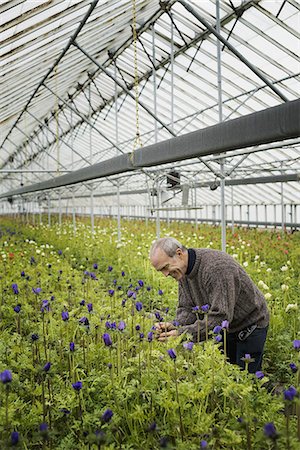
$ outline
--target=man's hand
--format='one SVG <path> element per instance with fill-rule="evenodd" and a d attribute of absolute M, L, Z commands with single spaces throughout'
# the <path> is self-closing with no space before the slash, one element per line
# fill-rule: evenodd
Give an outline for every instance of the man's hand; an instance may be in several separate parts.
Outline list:
<path fill-rule="evenodd" d="M 162 341 L 161 342 L 165 341 L 170 337 L 174 337 L 178 336 L 178 331 L 175 329 L 172 330 L 164 332 L 161 332 L 158 337 L 158 341 Z"/>
<path fill-rule="evenodd" d="M 157 341 L 163 341 L 168 340 L 166 339 L 170 337 L 174 337 L 178 336 L 178 332 L 173 324 L 169 322 L 158 322 L 160 323 L 155 323 L 156 332 L 158 333 L 157 339 L 159 340 Z"/>

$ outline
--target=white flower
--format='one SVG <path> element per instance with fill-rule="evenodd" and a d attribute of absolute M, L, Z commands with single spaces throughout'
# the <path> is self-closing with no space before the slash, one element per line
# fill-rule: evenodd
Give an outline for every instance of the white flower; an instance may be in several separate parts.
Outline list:
<path fill-rule="evenodd" d="M 238 256 L 237 254 L 233 254 L 232 256 L 235 260 L 236 258 L 237 260 Z"/>
<path fill-rule="evenodd" d="M 269 292 L 265 294 L 265 298 L 266 300 L 270 300 L 272 296 L 273 295 Z"/>
<path fill-rule="evenodd" d="M 36 253 L 39 254 L 41 253 L 41 250 L 40 249 L 36 249 Z"/>
<path fill-rule="evenodd" d="M 288 304 L 285 311 L 287 312 L 292 311 L 296 311 L 298 309 L 298 305 L 296 304 Z"/>
<path fill-rule="evenodd" d="M 246 260 L 243 264 L 244 267 L 248 267 L 248 262 Z"/>
<path fill-rule="evenodd" d="M 281 271 L 284 272 L 288 270 L 288 266 L 285 265 L 281 267 Z"/>
<path fill-rule="evenodd" d="M 266 272 L 271 272 L 273 270 L 271 268 L 267 268 Z"/>
<path fill-rule="evenodd" d="M 289 286 L 284 284 L 282 284 L 281 287 L 282 291 L 284 292 L 289 290 Z"/>
<path fill-rule="evenodd" d="M 258 285 L 260 287 L 265 290 L 269 290 L 269 287 L 261 280 L 259 280 Z"/>
<path fill-rule="evenodd" d="M 258 255 L 256 255 L 254 259 L 255 259 L 255 261 L 259 259 L 261 257 Z"/>

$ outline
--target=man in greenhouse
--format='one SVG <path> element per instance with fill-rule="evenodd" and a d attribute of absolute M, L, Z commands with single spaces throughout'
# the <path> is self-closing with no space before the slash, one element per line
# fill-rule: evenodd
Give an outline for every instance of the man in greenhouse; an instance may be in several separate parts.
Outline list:
<path fill-rule="evenodd" d="M 230 362 L 245 368 L 245 358 L 248 359 L 248 368 L 251 373 L 261 370 L 263 353 L 269 321 L 269 314 L 265 298 L 242 267 L 229 255 L 220 251 L 204 248 L 188 249 L 174 238 L 169 237 L 156 240 L 152 245 L 150 252 L 150 260 L 153 267 L 164 275 L 173 277 L 178 283 L 178 296 L 177 319 L 180 327 L 175 327 L 171 322 L 160 322 L 155 324 L 158 334 L 158 340 L 162 341 L 186 332 L 192 335 L 194 342 L 198 342 L 207 339 L 208 331 L 212 331 L 226 340 L 226 352 Z"/>

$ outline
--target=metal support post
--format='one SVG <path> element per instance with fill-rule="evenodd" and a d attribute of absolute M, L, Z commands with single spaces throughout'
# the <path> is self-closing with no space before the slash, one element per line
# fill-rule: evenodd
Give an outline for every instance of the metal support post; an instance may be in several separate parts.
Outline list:
<path fill-rule="evenodd" d="M 156 219 L 156 235 L 157 239 L 160 238 L 160 210 L 159 212 L 160 204 L 160 187 L 158 183 L 157 182 L 156 195 L 157 204 Z"/>
<path fill-rule="evenodd" d="M 61 227 L 62 223 L 62 212 L 61 197 L 61 192 L 60 190 L 58 195 L 59 197 L 59 227 Z"/>
<path fill-rule="evenodd" d="M 121 222 L 120 205 L 120 189 L 119 182 L 118 180 L 117 187 L 117 216 L 118 234 L 118 242 L 121 242 Z"/>
<path fill-rule="evenodd" d="M 48 193 L 47 197 L 48 209 L 48 225 L 50 228 L 51 224 L 51 216 L 50 205 L 51 207 L 50 202 L 50 196 Z"/>
<path fill-rule="evenodd" d="M 172 14 L 170 11 L 171 25 L 171 50 L 170 54 L 171 72 L 171 121 L 171 128 L 174 132 L 174 26 L 172 18 Z"/>
<path fill-rule="evenodd" d="M 234 234 L 234 193 L 233 186 L 231 186 L 231 220 L 232 234 Z"/>
<path fill-rule="evenodd" d="M 153 82 L 153 102 L 154 116 L 155 114 L 154 121 L 154 139 L 155 143 L 157 143 L 158 137 L 158 130 L 157 121 L 155 117 L 157 116 L 157 95 L 156 64 L 156 55 L 155 50 L 156 46 L 155 43 L 155 27 L 153 23 L 152 30 L 152 49 L 153 69 L 153 74 L 152 72 L 153 78 L 152 76 Z"/>

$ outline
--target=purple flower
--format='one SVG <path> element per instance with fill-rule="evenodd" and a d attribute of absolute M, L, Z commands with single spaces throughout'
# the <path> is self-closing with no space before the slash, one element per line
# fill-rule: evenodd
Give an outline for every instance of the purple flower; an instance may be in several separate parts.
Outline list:
<path fill-rule="evenodd" d="M 147 286 L 146 290 L 149 292 L 151 290 L 151 286 Z"/>
<path fill-rule="evenodd" d="M 69 315 L 68 311 L 63 311 L 61 314 L 62 320 L 64 321 L 68 321 L 69 319 Z"/>
<path fill-rule="evenodd" d="M 49 371 L 51 367 L 51 363 L 49 362 L 48 362 L 44 365 L 43 369 L 46 373 L 47 372 Z"/>
<path fill-rule="evenodd" d="M 110 323 L 110 328 L 113 329 L 117 329 L 117 326 L 115 321 Z"/>
<path fill-rule="evenodd" d="M 66 415 L 70 414 L 71 411 L 66 408 L 61 408 L 60 411 L 61 412 L 65 415 Z"/>
<path fill-rule="evenodd" d="M 293 341 L 293 345 L 294 349 L 299 350 L 300 350 L 300 340 L 298 339 L 299 340 L 295 340 Z"/>
<path fill-rule="evenodd" d="M 249 354 L 245 354 L 244 359 L 249 361 L 250 359 L 251 361 L 251 355 Z"/>
<path fill-rule="evenodd" d="M 206 305 L 201 306 L 201 309 L 203 313 L 207 313 L 210 307 L 209 304 L 204 304 Z"/>
<path fill-rule="evenodd" d="M 222 335 L 219 334 L 215 336 L 215 341 L 218 343 L 222 341 Z"/>
<path fill-rule="evenodd" d="M 175 350 L 171 348 L 172 349 L 168 349 L 167 351 L 170 357 L 170 358 L 175 360 L 177 355 L 176 354 Z"/>
<path fill-rule="evenodd" d="M 11 444 L 13 445 L 17 445 L 19 441 L 19 433 L 17 431 L 13 431 L 11 434 Z"/>
<path fill-rule="evenodd" d="M 144 333 L 140 333 L 139 336 L 141 341 L 144 337 Z M 149 338 L 147 339 L 149 340 Z M 149 342 L 150 342 L 151 341 L 149 341 Z"/>
<path fill-rule="evenodd" d="M 5 371 L 4 369 L 4 371 L 0 373 L 0 381 L 4 384 L 10 383 L 12 380 L 12 375 L 11 371 L 6 369 Z"/>
<path fill-rule="evenodd" d="M 80 381 L 78 381 L 74 383 L 73 382 L 72 386 L 74 390 L 79 392 L 82 388 L 82 382 Z"/>
<path fill-rule="evenodd" d="M 75 350 L 75 343 L 74 342 L 70 342 L 69 347 L 71 352 L 74 352 Z"/>
<path fill-rule="evenodd" d="M 85 300 L 84 299 L 80 301 L 80 305 L 83 306 L 85 305 Z"/>
<path fill-rule="evenodd" d="M 178 321 L 176 320 L 175 320 L 171 323 L 176 327 L 178 327 L 180 325 Z"/>
<path fill-rule="evenodd" d="M 262 379 L 264 377 L 264 373 L 261 371 L 257 371 L 256 370 L 255 375 L 257 379 Z"/>
<path fill-rule="evenodd" d="M 125 275 L 125 272 L 123 270 L 121 273 L 122 277 L 126 276 Z"/>
<path fill-rule="evenodd" d="M 124 321 L 120 321 L 118 325 L 118 329 L 119 331 L 123 331 L 126 327 L 126 325 Z"/>
<path fill-rule="evenodd" d="M 112 266 L 108 266 L 108 269 L 107 269 L 110 273 L 113 269 L 113 267 Z"/>
<path fill-rule="evenodd" d="M 126 299 L 122 299 L 122 302 L 121 303 L 122 307 L 125 307 L 127 299 L 126 301 Z"/>
<path fill-rule="evenodd" d="M 129 298 L 133 296 L 134 292 L 135 291 L 129 290 L 127 292 L 127 297 Z"/>
<path fill-rule="evenodd" d="M 110 335 L 108 333 L 104 333 L 102 337 L 105 345 L 107 346 L 111 346 L 112 345 L 112 341 Z"/>
<path fill-rule="evenodd" d="M 36 294 L 37 295 L 41 293 L 42 289 L 39 287 L 35 288 L 32 288 L 32 292 Z"/>
<path fill-rule="evenodd" d="M 42 303 L 41 312 L 44 313 L 46 311 L 50 311 L 50 306 L 49 301 L 45 299 L 45 300 L 42 301 Z"/>
<path fill-rule="evenodd" d="M 219 334 L 221 332 L 222 328 L 219 324 L 218 326 L 215 326 L 213 330 L 214 335 L 215 334 Z"/>
<path fill-rule="evenodd" d="M 297 391 L 294 386 L 290 386 L 287 390 L 285 390 L 283 394 L 284 394 L 284 399 L 288 401 L 293 401 L 294 397 L 297 395 Z"/>
<path fill-rule="evenodd" d="M 79 323 L 80 323 L 86 326 L 89 326 L 89 322 L 88 318 L 84 316 L 85 317 L 83 317 L 79 319 Z"/>
<path fill-rule="evenodd" d="M 46 423 L 42 423 L 41 425 L 40 423 L 39 429 L 41 433 L 46 433 L 48 430 L 48 424 Z"/>
<path fill-rule="evenodd" d="M 97 277 L 95 273 L 94 272 L 90 272 L 90 276 L 93 280 L 97 280 Z"/>
<path fill-rule="evenodd" d="M 148 342 L 152 342 L 153 338 L 153 333 L 151 330 L 148 334 L 147 339 L 148 337 Z"/>
<path fill-rule="evenodd" d="M 18 285 L 15 283 L 13 284 L 12 285 L 12 289 L 15 295 L 18 295 L 19 293 Z"/>
<path fill-rule="evenodd" d="M 138 283 L 141 288 L 142 286 L 143 288 L 144 284 L 143 280 L 138 280 Z"/>
<path fill-rule="evenodd" d="M 115 291 L 112 289 L 111 288 L 108 292 L 109 295 L 112 296 L 113 296 Z"/>
<path fill-rule="evenodd" d="M 139 331 L 140 330 L 140 326 L 138 323 L 135 327 L 136 331 Z"/>
<path fill-rule="evenodd" d="M 137 311 L 141 311 L 143 307 L 143 306 L 142 302 L 138 302 L 140 301 L 136 302 L 135 306 Z"/>
<path fill-rule="evenodd" d="M 276 430 L 275 426 L 272 422 L 270 423 L 265 424 L 264 428 L 264 432 L 265 436 L 272 439 L 276 439 L 278 438 L 278 434 Z"/>
<path fill-rule="evenodd" d="M 14 307 L 14 311 L 17 313 L 19 313 L 21 309 L 21 305 L 19 304 Z"/>
<path fill-rule="evenodd" d="M 92 303 L 88 303 L 87 306 L 88 311 L 90 314 L 93 310 L 93 304 Z"/>
<path fill-rule="evenodd" d="M 294 364 L 293 362 L 289 364 L 289 366 L 293 373 L 296 373 L 298 369 L 295 363 Z"/>
<path fill-rule="evenodd" d="M 229 328 L 229 324 L 228 320 L 223 320 L 221 325 L 222 329 L 228 329 Z"/>
<path fill-rule="evenodd" d="M 21 277 L 25 277 L 26 276 L 25 271 L 22 271 L 21 273 Z"/>
<path fill-rule="evenodd" d="M 190 342 L 183 343 L 183 347 L 187 350 L 192 351 L 194 344 L 191 340 Z"/>
<path fill-rule="evenodd" d="M 101 421 L 104 423 L 106 423 L 110 421 L 113 415 L 113 413 L 111 409 L 107 409 L 102 415 L 101 417 Z"/>
<path fill-rule="evenodd" d="M 207 448 L 208 446 L 208 444 L 206 440 L 201 440 L 200 443 L 200 448 Z"/>
<path fill-rule="evenodd" d="M 32 265 L 36 263 L 35 259 L 32 255 L 30 259 L 30 264 Z"/>
<path fill-rule="evenodd" d="M 110 329 L 111 327 L 111 325 L 109 321 L 106 321 L 105 325 L 107 329 Z"/>
<path fill-rule="evenodd" d="M 158 291 L 158 295 L 163 295 L 163 292 L 160 288 Z"/>
<path fill-rule="evenodd" d="M 95 263 L 94 262 L 93 267 L 96 271 L 98 269 L 98 265 L 99 264 Z"/>
<path fill-rule="evenodd" d="M 191 309 L 195 312 L 198 312 L 200 308 L 198 305 L 194 307 Z"/>
<path fill-rule="evenodd" d="M 39 339 L 39 335 L 35 333 L 31 335 L 32 342 L 33 341 L 35 341 Z"/>
<path fill-rule="evenodd" d="M 58 255 L 62 255 L 62 250 L 58 250 Z"/>
<path fill-rule="evenodd" d="M 149 425 L 148 430 L 149 431 L 151 432 L 156 430 L 157 426 L 158 425 L 154 422 L 153 422 Z"/>

